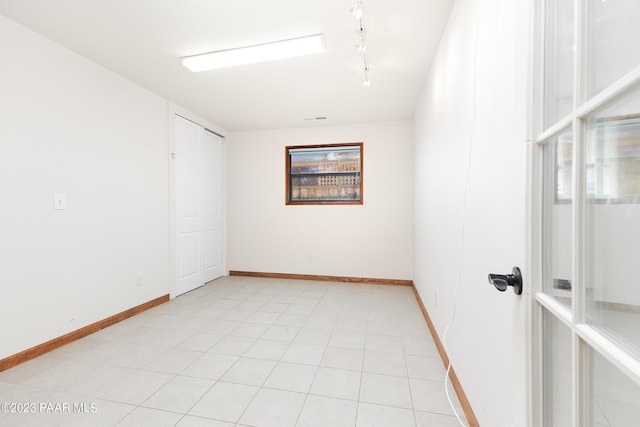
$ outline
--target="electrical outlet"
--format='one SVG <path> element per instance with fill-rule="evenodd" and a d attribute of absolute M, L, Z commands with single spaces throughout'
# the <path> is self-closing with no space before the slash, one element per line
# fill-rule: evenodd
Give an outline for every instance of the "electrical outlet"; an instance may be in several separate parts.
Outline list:
<path fill-rule="evenodd" d="M 138 286 L 142 286 L 143 284 L 143 274 L 141 273 L 137 273 L 135 277 L 135 285 Z"/>

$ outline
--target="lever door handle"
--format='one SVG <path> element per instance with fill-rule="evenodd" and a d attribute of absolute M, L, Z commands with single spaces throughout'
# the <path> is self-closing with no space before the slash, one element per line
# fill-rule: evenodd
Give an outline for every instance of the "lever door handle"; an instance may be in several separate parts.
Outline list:
<path fill-rule="evenodd" d="M 503 274 L 489 274 L 488 277 L 489 282 L 495 286 L 495 288 L 502 292 L 506 291 L 508 286 L 512 286 L 515 293 L 519 295 L 522 294 L 523 285 L 522 280 L 522 276 L 519 267 L 513 267 L 511 274 L 501 275 Z"/>

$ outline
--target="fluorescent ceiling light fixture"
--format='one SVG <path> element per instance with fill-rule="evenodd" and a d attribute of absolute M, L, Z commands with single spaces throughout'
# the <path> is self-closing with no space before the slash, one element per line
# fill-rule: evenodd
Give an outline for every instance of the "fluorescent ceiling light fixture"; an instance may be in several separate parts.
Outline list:
<path fill-rule="evenodd" d="M 230 67 L 260 62 L 306 55 L 325 52 L 324 39 L 322 34 L 315 35 L 268 43 L 257 45 L 213 52 L 191 56 L 183 57 L 182 62 L 184 66 L 193 72 Z"/>

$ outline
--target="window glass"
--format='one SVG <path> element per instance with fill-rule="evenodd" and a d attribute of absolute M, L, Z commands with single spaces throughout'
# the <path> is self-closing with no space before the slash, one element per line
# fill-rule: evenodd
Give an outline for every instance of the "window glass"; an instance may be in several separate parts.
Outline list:
<path fill-rule="evenodd" d="M 543 320 L 543 336 L 545 337 L 543 362 L 544 366 L 543 392 L 544 400 L 544 426 L 553 427 L 572 427 L 572 340 L 570 330 L 552 314 L 545 310 Z"/>
<path fill-rule="evenodd" d="M 337 144 L 327 145 L 286 147 L 286 178 L 287 204 L 362 204 L 362 142 L 353 144 Z"/>
<path fill-rule="evenodd" d="M 624 98 L 597 112 L 587 120 L 587 178 L 586 231 L 587 244 L 586 259 L 587 273 L 587 321 L 640 359 L 640 287 L 638 283 L 637 267 L 640 250 L 640 91 L 636 90 Z"/>
<path fill-rule="evenodd" d="M 573 105 L 573 88 L 574 84 L 573 73 L 573 59 L 575 47 L 574 36 L 574 10 L 572 1 L 560 0 L 546 0 L 544 61 L 545 66 L 544 73 L 544 83 L 545 109 L 544 123 L 546 128 L 571 112 Z"/>
<path fill-rule="evenodd" d="M 638 425 L 640 418 L 640 386 L 635 383 L 593 349 L 589 349 L 587 355 L 587 398 L 586 410 L 588 411 L 587 426 L 600 427 L 626 427 Z"/>
<path fill-rule="evenodd" d="M 546 143 L 544 147 L 544 162 L 545 166 L 543 188 L 543 291 L 555 297 L 563 304 L 571 307 L 572 267 L 572 235 L 573 223 L 572 219 L 573 181 L 572 163 L 573 147 L 573 141 L 571 129 L 567 129 Z"/>
<path fill-rule="evenodd" d="M 640 13 L 640 0 L 588 0 L 588 26 L 587 30 L 588 40 L 588 94 L 591 96 L 601 91 L 609 85 L 640 64 L 640 50 L 637 45 L 640 38 L 640 27 L 638 20 Z"/>

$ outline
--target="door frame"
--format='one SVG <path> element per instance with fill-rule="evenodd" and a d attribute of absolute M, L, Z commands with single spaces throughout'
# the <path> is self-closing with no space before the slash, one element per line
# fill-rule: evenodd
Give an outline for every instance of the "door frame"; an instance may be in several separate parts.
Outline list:
<path fill-rule="evenodd" d="M 223 161 L 222 186 L 223 190 L 222 199 L 222 257 L 223 275 L 229 275 L 227 260 L 227 184 L 227 176 L 226 169 L 227 151 L 224 146 L 229 140 L 227 131 L 219 126 L 173 103 L 168 102 L 168 150 L 167 154 L 169 174 L 169 195 L 168 199 L 169 225 L 169 292 L 171 300 L 177 296 L 177 242 L 176 238 L 177 228 L 177 221 L 176 174 L 174 158 L 176 152 L 175 129 L 175 116 L 179 116 L 196 124 L 224 138 L 223 147 Z"/>

